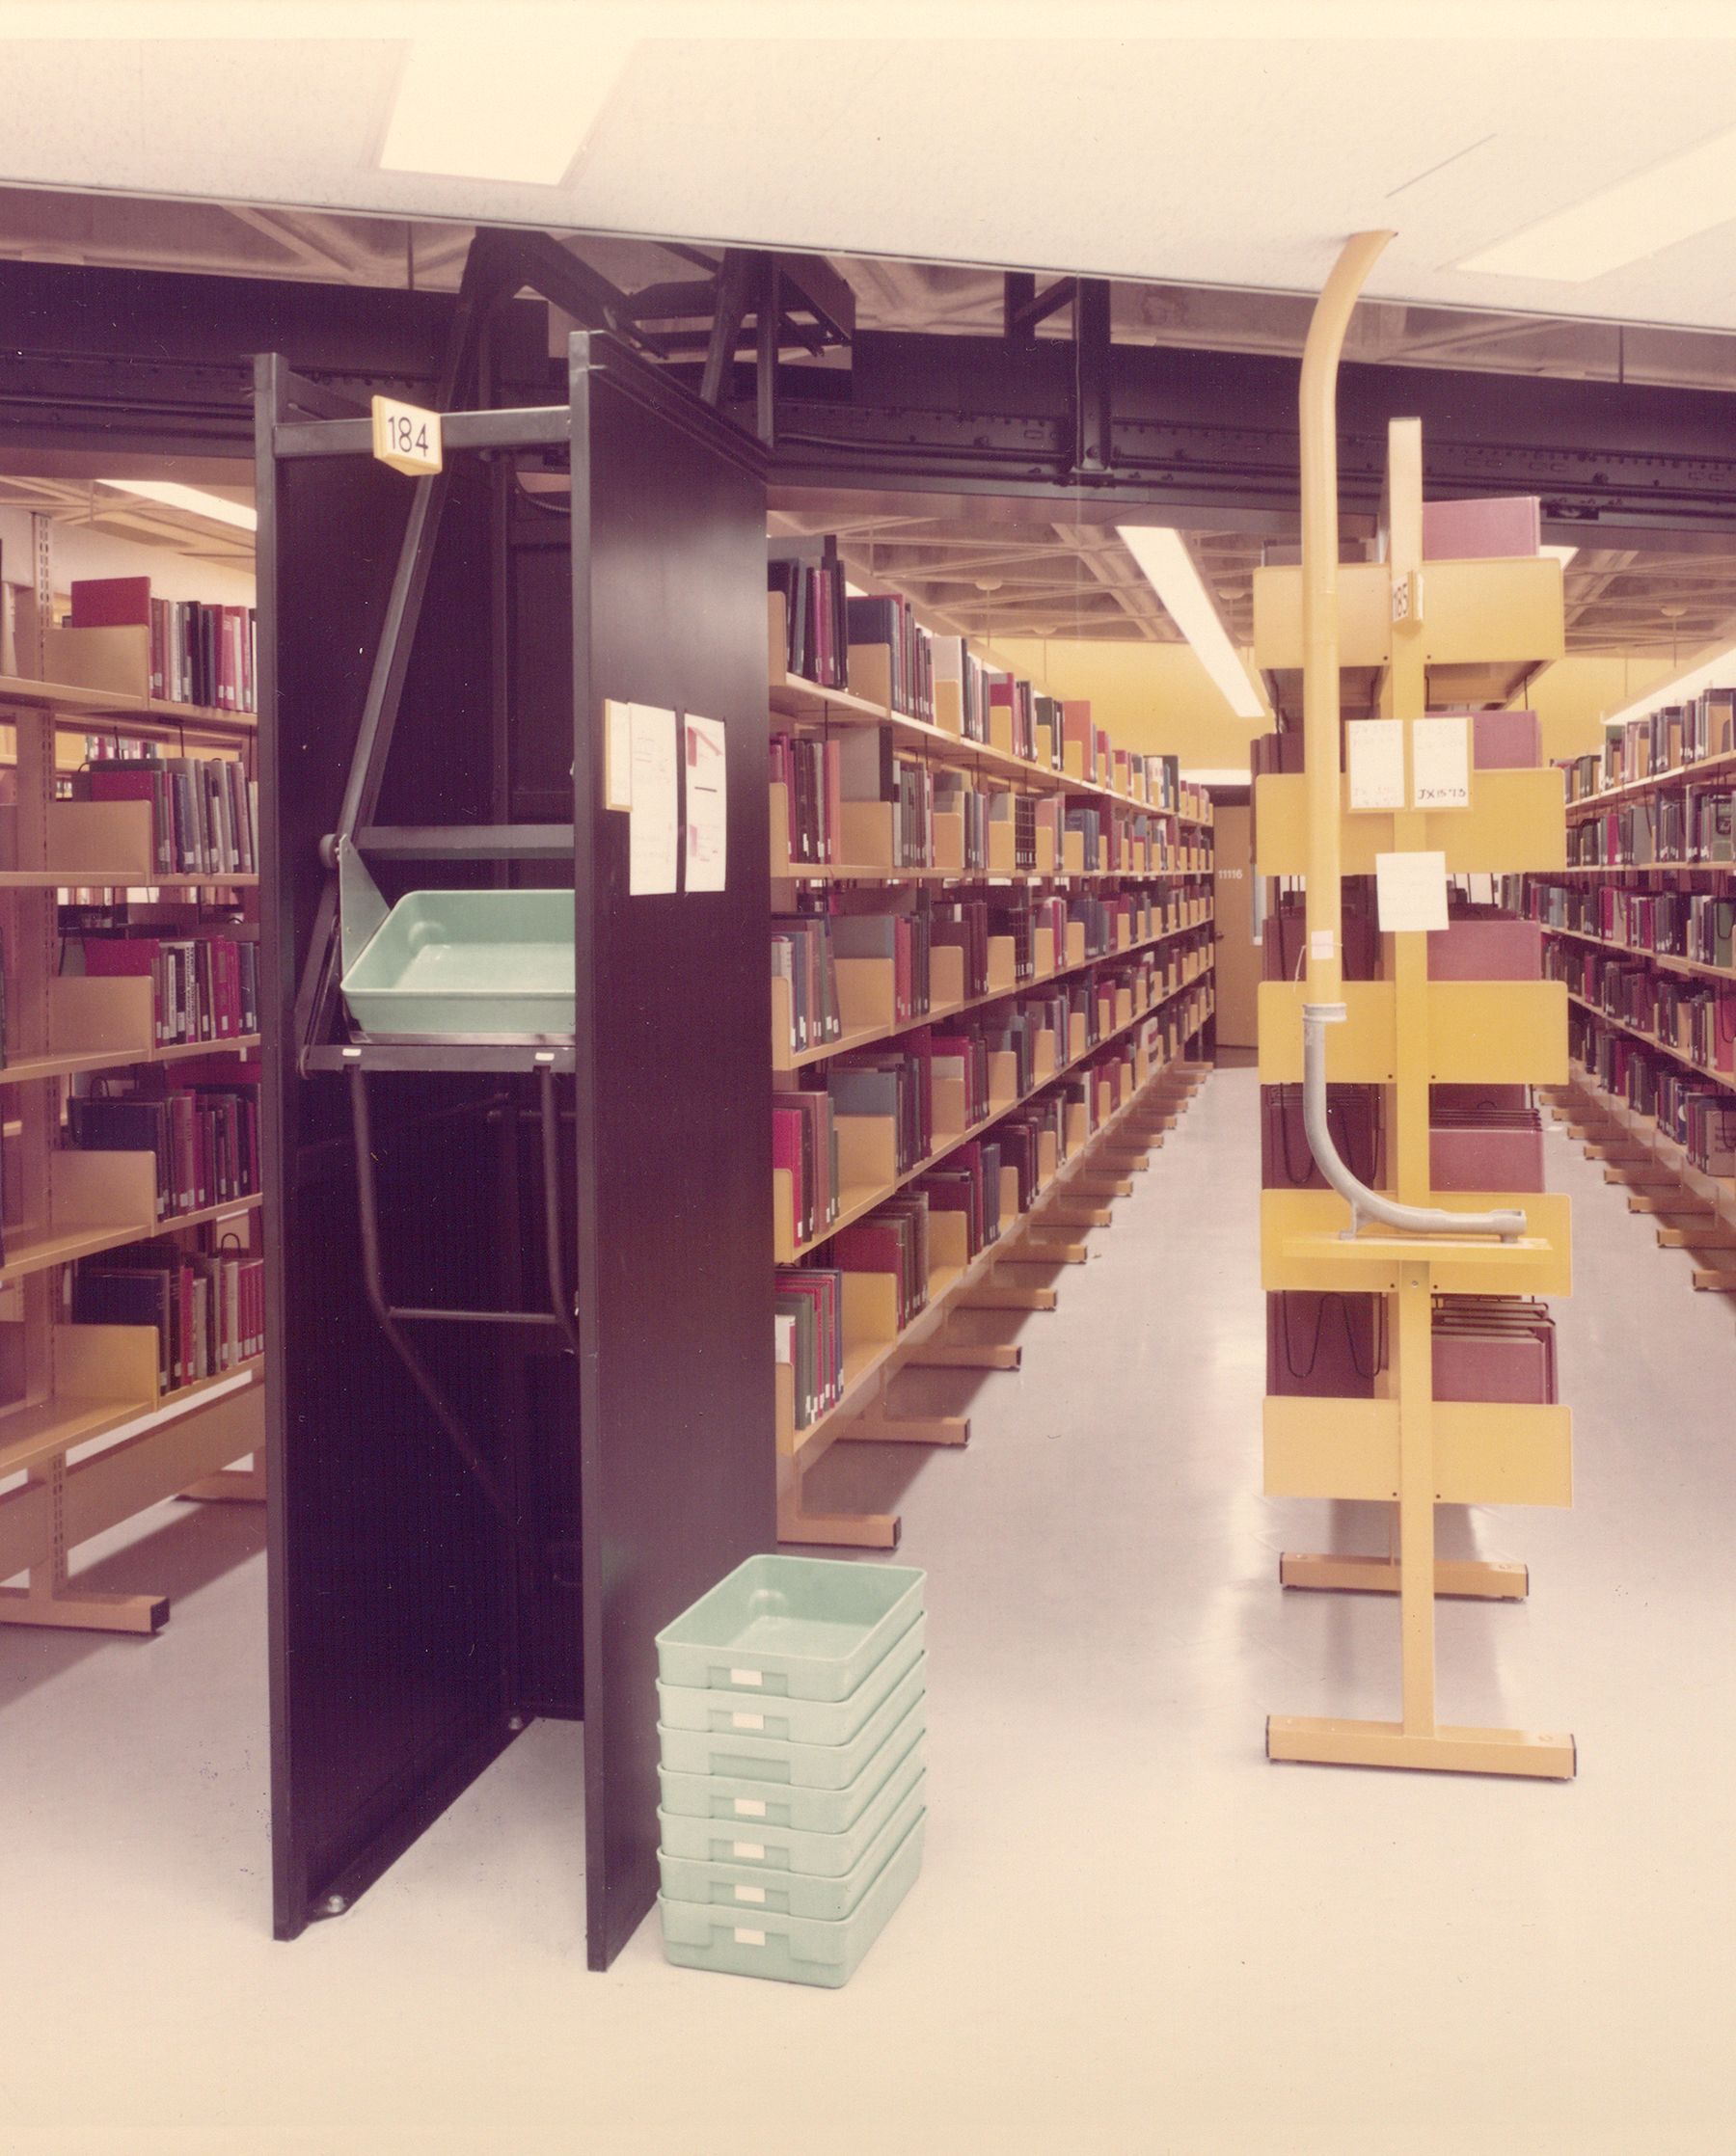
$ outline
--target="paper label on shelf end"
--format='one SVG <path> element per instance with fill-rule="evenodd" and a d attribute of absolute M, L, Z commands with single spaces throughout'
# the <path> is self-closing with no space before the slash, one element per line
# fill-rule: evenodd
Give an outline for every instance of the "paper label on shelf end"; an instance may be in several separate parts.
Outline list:
<path fill-rule="evenodd" d="M 1407 851 L 1375 854 L 1377 926 L 1381 933 L 1422 932 L 1447 930 L 1448 920 L 1446 855 L 1444 851 Z"/>
<path fill-rule="evenodd" d="M 736 1900 L 743 1902 L 763 1904 L 766 1900 L 766 1890 L 755 1886 L 737 1885 L 734 1890 Z"/>
<path fill-rule="evenodd" d="M 733 1804 L 736 1815 L 745 1817 L 763 1818 L 767 1817 L 767 1807 L 765 1801 L 752 1799 L 736 1799 Z"/>
<path fill-rule="evenodd" d="M 1309 957 L 1329 962 L 1336 955 L 1336 938 L 1335 931 L 1328 930 L 1311 931 L 1309 942 Z"/>
<path fill-rule="evenodd" d="M 765 1846 L 761 1843 L 737 1840 L 733 1845 L 733 1854 L 736 1859 L 758 1861 L 763 1861 L 765 1857 Z"/>
<path fill-rule="evenodd" d="M 730 1671 L 730 1682 L 735 1685 L 759 1687 L 764 1684 L 763 1673 L 757 1670 L 733 1667 Z"/>
<path fill-rule="evenodd" d="M 763 1930 L 745 1927 L 734 1927 L 734 1943 L 754 1946 L 764 1946 L 766 1942 L 766 1934 Z"/>
<path fill-rule="evenodd" d="M 761 1731 L 765 1728 L 765 1716 L 761 1713 L 738 1711 L 731 1714 L 732 1727 L 739 1730 Z"/>

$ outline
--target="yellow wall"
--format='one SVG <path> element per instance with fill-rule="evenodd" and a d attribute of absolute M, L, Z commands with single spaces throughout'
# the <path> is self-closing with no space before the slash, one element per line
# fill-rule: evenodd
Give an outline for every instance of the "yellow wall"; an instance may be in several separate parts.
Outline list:
<path fill-rule="evenodd" d="M 1251 739 L 1271 730 L 1270 719 L 1237 720 L 1189 645 L 1130 641 L 1008 639 L 978 647 L 989 662 L 1028 678 L 1046 694 L 1091 701 L 1095 722 L 1107 728 L 1117 744 L 1143 753 L 1175 753 L 1183 769 L 1248 769 Z"/>
<path fill-rule="evenodd" d="M 1028 678 L 1048 694 L 1090 700 L 1097 722 L 1106 727 L 1119 744 L 1149 753 L 1176 753 L 1184 769 L 1247 769 L 1250 741 L 1272 728 L 1270 720 L 1238 721 L 1189 646 L 1140 641 L 1009 639 L 977 648 L 990 662 Z M 1661 686 L 1676 671 L 1667 656 L 1641 655 L 1572 655 L 1547 667 L 1533 681 L 1523 702 L 1542 718 L 1546 761 L 1597 751 L 1602 745 L 1604 717 Z"/>
<path fill-rule="evenodd" d="M 1604 736 L 1603 719 L 1666 683 L 1676 670 L 1668 656 L 1575 654 L 1554 662 L 1534 680 L 1522 702 L 1522 708 L 1536 709 L 1542 720 L 1545 760 L 1564 759 L 1600 750 Z"/>

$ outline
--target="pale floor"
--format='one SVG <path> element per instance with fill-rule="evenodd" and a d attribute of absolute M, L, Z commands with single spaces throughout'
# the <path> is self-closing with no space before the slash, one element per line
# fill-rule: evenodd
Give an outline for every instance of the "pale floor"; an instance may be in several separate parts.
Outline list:
<path fill-rule="evenodd" d="M 930 1569 L 931 1806 L 927 1872 L 851 1986 L 832 1995 L 669 1969 L 650 1922 L 605 1978 L 583 1968 L 577 1729 L 538 1725 L 349 1916 L 285 1947 L 268 1938 L 262 1566 L 256 1515 L 168 1510 L 105 1566 L 111 1581 L 179 1590 L 170 1630 L 149 1646 L 0 1635 L 0 2150 L 7 2156 L 631 2151 L 648 2156 L 1086 2152 L 1695 2152 L 1736 2147 L 1736 1452 L 1730 1411 L 1736 1314 L 1702 1295 L 1560 1135 L 1550 1140 L 1554 1175 L 1579 1200 L 1579 1297 L 1560 1307 L 1564 1388 L 1577 1413 L 1578 1507 L 1461 1521 L 1484 1550 L 1532 1563 L 1530 1605 L 1442 1607 L 1443 1711 L 1453 1720 L 1573 1729 L 1581 1748 L 1577 1784 L 1531 1785 L 1267 1765 L 1264 1714 L 1395 1711 L 1396 1613 L 1378 1600 L 1285 1597 L 1274 1579 L 1279 1550 L 1323 1546 L 1326 1511 L 1259 1496 L 1261 1312 L 1255 1283 L 1254 1077 L 1217 1076 L 1026 1341 L 1024 1372 L 985 1386 L 968 1452 L 927 1457 L 905 1499 L 905 1556 Z"/>

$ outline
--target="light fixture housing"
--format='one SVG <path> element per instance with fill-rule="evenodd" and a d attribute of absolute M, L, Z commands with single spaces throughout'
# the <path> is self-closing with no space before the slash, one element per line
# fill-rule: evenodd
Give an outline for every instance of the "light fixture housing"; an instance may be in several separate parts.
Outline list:
<path fill-rule="evenodd" d="M 1180 534 L 1168 526 L 1117 526 L 1118 535 L 1237 719 L 1254 719 L 1267 716 L 1267 707 L 1233 642 Z"/>
<path fill-rule="evenodd" d="M 560 29 L 553 17 L 547 35 L 534 41 L 505 36 L 506 50 L 493 41 L 483 50 L 468 39 L 419 37 L 409 43 L 378 160 L 381 170 L 554 187 L 563 181 L 619 79 L 635 40 L 592 34 L 584 9 L 568 17 L 578 28 Z"/>
<path fill-rule="evenodd" d="M 99 486 L 123 494 L 179 508 L 252 533 L 258 529 L 258 516 L 255 507 L 178 482 L 145 479 L 103 479 L 95 482 Z"/>
<path fill-rule="evenodd" d="M 1560 210 L 1455 262 L 1459 271 L 1569 283 L 1589 282 L 1736 218 L 1736 129 L 1725 128 L 1696 145 Z"/>

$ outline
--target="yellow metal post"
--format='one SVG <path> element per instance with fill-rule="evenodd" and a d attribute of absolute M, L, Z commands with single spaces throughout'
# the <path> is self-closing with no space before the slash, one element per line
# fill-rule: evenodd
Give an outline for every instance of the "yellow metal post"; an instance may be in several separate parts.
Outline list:
<path fill-rule="evenodd" d="M 1298 1000 L 1337 1041 L 1323 1065 L 1327 1076 L 1381 1083 L 1386 1104 L 1388 1196 L 1378 1210 L 1309 1135 L 1335 1191 L 1264 1205 L 1267 1286 L 1299 1268 L 1298 1284 L 1383 1293 L 1390 1319 L 1386 1398 L 1363 1403 L 1272 1399 L 1266 1414 L 1267 1486 L 1274 1494 L 1381 1496 L 1396 1500 L 1397 1534 L 1389 1559 L 1285 1558 L 1285 1583 L 1398 1591 L 1403 1713 L 1396 1722 L 1273 1716 L 1266 1730 L 1271 1759 L 1570 1778 L 1577 1766 L 1571 1737 L 1441 1725 L 1437 1719 L 1434 1602 L 1438 1591 L 1508 1599 L 1525 1591 L 1522 1568 L 1436 1563 L 1436 1502 L 1570 1502 L 1565 1409 L 1439 1407 L 1433 1397 L 1432 1299 L 1437 1284 L 1491 1294 L 1565 1270 L 1564 1221 L 1530 1234 L 1518 1213 L 1472 1199 L 1463 1241 L 1449 1233 L 1430 1188 L 1430 1086 L 1464 1046 L 1476 1082 L 1490 1082 L 1511 1029 L 1491 1025 L 1504 984 L 1472 988 L 1463 1011 L 1443 986 L 1436 1053 L 1425 931 L 1391 935 L 1383 983 L 1344 994 L 1340 935 L 1345 801 L 1341 744 L 1335 379 L 1345 330 L 1358 290 L 1389 234 L 1368 233 L 1348 242 L 1321 297 L 1304 358 L 1301 404 L 1303 500 L 1302 629 L 1308 959 L 1306 991 L 1262 991 L 1261 1079 L 1288 1074 Z M 1429 666 L 1442 659 L 1523 657 L 1536 634 L 1501 615 L 1480 636 L 1476 623 L 1428 624 L 1424 566 L 1421 425 L 1399 420 L 1391 428 L 1386 542 L 1381 714 L 1404 727 L 1404 804 L 1390 811 L 1374 851 L 1439 851 L 1451 820 L 1415 808 L 1412 723 L 1426 714 Z M 1503 805 L 1492 787 L 1482 812 L 1460 808 L 1475 845 L 1495 847 L 1502 866 L 1523 866 L 1549 842 L 1550 800 L 1520 822 L 1516 860 L 1497 824 Z M 1352 1199 L 1350 1240 L 1306 1225 L 1296 1208 L 1338 1207 Z M 1540 984 L 1523 990 L 1518 1023 L 1547 1032 L 1555 1023 Z M 1391 1199 L 1425 1217 L 1397 1219 Z M 1472 566 L 1501 576 L 1512 565 L 1493 562 Z M 1283 1048 L 1265 1035 L 1283 1017 Z M 1528 1200 L 1542 1217 L 1553 1200 Z"/>
<path fill-rule="evenodd" d="M 1307 980 L 1311 1001 L 1338 1001 L 1342 984 L 1340 844 L 1340 683 L 1338 596 L 1339 547 L 1336 383 L 1343 339 L 1358 295 L 1374 261 L 1394 234 L 1388 230 L 1355 234 L 1342 251 L 1314 311 L 1303 356 L 1299 400 L 1304 641 L 1304 763 L 1308 794 L 1310 860 L 1306 893 Z"/>

